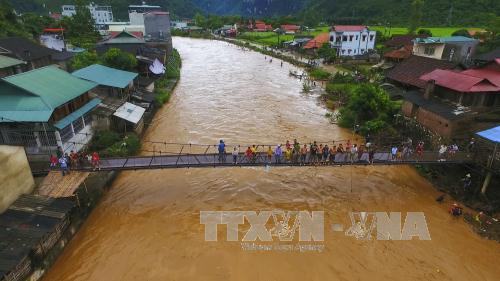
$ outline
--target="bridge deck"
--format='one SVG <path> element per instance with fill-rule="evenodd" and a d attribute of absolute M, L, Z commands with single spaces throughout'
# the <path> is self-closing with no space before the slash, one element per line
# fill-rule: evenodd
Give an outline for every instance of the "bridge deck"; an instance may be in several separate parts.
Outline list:
<path fill-rule="evenodd" d="M 140 156 L 124 158 L 112 158 L 100 159 L 100 171 L 121 170 L 154 169 L 173 168 L 219 167 L 250 166 L 263 166 L 267 165 L 276 166 L 310 166 L 315 165 L 320 161 L 315 161 L 315 158 L 308 155 L 304 162 L 299 161 L 286 161 L 283 156 L 278 163 L 274 155 L 270 161 L 264 153 L 259 153 L 252 159 L 247 158 L 244 154 L 240 153 L 237 158 L 236 164 L 234 164 L 232 155 L 226 154 L 226 161 L 219 161 L 217 154 L 188 154 L 170 155 Z M 438 164 L 465 163 L 473 162 L 465 153 L 458 153 L 451 158 L 444 160 L 438 159 L 438 154 L 434 152 L 425 152 L 420 159 L 413 157 L 408 159 L 392 160 L 391 153 L 375 153 L 373 164 L 378 165 Z M 368 153 L 363 153 L 361 157 L 352 161 L 348 154 L 336 154 L 334 163 L 329 163 L 329 165 L 369 165 L 368 158 Z M 87 171 L 91 171 L 92 167 L 87 164 L 82 167 L 72 167 L 76 170 Z"/>

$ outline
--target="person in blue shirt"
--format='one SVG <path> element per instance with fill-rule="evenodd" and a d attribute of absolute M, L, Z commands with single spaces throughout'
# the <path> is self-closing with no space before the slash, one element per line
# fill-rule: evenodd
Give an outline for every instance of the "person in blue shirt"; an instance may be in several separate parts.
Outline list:
<path fill-rule="evenodd" d="M 276 164 L 280 164 L 281 162 L 282 153 L 283 153 L 282 151 L 281 144 L 280 144 L 276 146 L 275 151 L 274 150 Z"/>
<path fill-rule="evenodd" d="M 226 157 L 225 144 L 223 140 L 220 140 L 218 147 L 218 151 L 219 155 L 218 159 L 220 163 L 225 163 Z"/>

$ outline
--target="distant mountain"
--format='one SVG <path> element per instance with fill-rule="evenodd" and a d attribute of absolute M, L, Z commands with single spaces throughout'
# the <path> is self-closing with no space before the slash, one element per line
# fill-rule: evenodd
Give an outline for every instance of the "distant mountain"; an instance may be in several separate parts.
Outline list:
<path fill-rule="evenodd" d="M 316 19 L 321 19 L 330 22 L 337 22 L 340 20 L 350 19 L 354 22 L 369 24 L 390 24 L 394 26 L 408 25 L 409 21 L 412 0 L 308 0 L 302 15 L 308 15 Z M 482 27 L 488 24 L 493 16 L 500 16 L 500 0 L 424 0 L 422 23 L 425 26 L 447 26 Z"/>
<path fill-rule="evenodd" d="M 222 15 L 238 15 L 256 17 L 260 17 L 279 16 L 297 14 L 304 8 L 304 5 L 307 0 L 190 0 L 196 5 L 204 11 L 208 13 Z"/>

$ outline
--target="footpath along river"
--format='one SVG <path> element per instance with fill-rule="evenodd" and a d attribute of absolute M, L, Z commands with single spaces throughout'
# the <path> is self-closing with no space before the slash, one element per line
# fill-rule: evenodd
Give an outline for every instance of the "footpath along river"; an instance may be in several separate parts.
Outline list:
<path fill-rule="evenodd" d="M 440 205 L 433 200 L 440 194 L 411 167 L 367 167 L 275 168 L 252 168 L 151 170 L 123 172 L 49 271 L 44 280 L 84 281 L 89 280 L 359 280 L 500 280 L 500 243 L 481 239 L 460 219 L 453 219 L 446 213 L 450 202 Z M 317 101 L 317 97 L 303 94 L 301 82 L 289 76 L 289 70 L 295 68 L 286 63 L 281 68 L 279 59 L 269 63 L 262 54 L 246 51 L 224 42 L 181 38 L 174 38 L 174 44 L 183 58 L 182 77 L 170 102 L 159 111 L 144 139 L 183 143 L 216 144 L 221 137 L 228 143 L 255 144 L 283 142 L 296 138 L 302 142 L 314 140 L 324 141 L 353 138 L 350 132 L 330 123 L 324 116 L 326 111 Z M 243 250 L 239 242 L 226 242 L 226 227 L 219 227 L 219 242 L 204 242 L 204 226 L 200 224 L 199 211 L 204 210 L 274 210 L 325 210 L 325 248 L 323 252 L 309 252 L 251 251 Z M 432 241 L 362 241 L 331 230 L 330 223 L 339 223 L 350 227 L 350 211 L 424 212 Z M 146 143 L 144 148 L 152 150 L 154 145 Z"/>

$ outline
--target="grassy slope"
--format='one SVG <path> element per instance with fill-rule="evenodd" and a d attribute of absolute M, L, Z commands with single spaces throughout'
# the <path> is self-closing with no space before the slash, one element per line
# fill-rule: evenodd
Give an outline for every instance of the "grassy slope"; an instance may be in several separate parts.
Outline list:
<path fill-rule="evenodd" d="M 432 33 L 433 36 L 449 36 L 454 32 L 461 29 L 476 30 L 483 30 L 480 28 L 458 27 L 423 27 L 423 29 L 429 29 Z M 389 34 L 389 30 L 387 30 L 388 34 L 385 36 L 399 35 L 408 33 L 408 29 L 403 27 L 392 27 Z M 386 27 L 382 26 L 371 26 L 370 28 L 374 30 L 379 31 L 383 33 L 386 31 Z"/>

